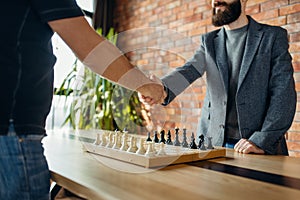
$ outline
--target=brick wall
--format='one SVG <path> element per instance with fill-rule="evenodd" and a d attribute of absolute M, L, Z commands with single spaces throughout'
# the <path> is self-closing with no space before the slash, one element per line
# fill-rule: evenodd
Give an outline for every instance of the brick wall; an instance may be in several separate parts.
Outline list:
<path fill-rule="evenodd" d="M 116 0 L 115 19 L 115 25 L 119 34 L 119 46 L 127 55 L 131 61 L 146 72 L 150 72 L 160 77 L 177 67 L 182 65 L 193 53 L 199 45 L 199 36 L 215 29 L 211 24 L 211 9 L 206 0 Z M 247 13 L 260 22 L 281 26 L 287 29 L 289 33 L 290 48 L 290 52 L 293 58 L 293 64 L 295 71 L 296 91 L 300 93 L 300 0 L 248 0 L 247 9 Z M 168 107 L 156 106 L 151 108 L 152 127 L 160 127 L 166 129 L 177 127 L 186 127 L 189 132 L 196 131 L 205 93 L 205 79 L 203 78 L 198 80 L 178 97 Z M 300 104 L 297 104 L 297 112 L 293 124 L 286 136 L 288 141 L 288 146 L 291 156 L 295 156 L 300 157 Z"/>

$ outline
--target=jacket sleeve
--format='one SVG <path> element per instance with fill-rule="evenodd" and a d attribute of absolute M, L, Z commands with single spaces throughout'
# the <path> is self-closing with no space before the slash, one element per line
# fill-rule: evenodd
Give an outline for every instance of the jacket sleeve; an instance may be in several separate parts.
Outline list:
<path fill-rule="evenodd" d="M 274 43 L 272 47 L 271 60 L 271 67 L 269 83 L 268 90 L 269 99 L 268 100 L 268 106 L 266 110 L 266 114 L 260 131 L 255 131 L 249 139 L 268 154 L 276 154 L 279 143 L 282 138 L 291 125 L 294 117 L 296 106 L 296 98 L 295 85 L 293 75 L 293 71 L 292 60 L 290 55 L 288 51 L 289 46 L 287 36 L 287 31 L 281 28 L 276 31 L 276 37 Z"/>
<path fill-rule="evenodd" d="M 202 39 L 202 43 L 200 47 L 196 52 L 191 59 L 190 59 L 182 66 L 177 68 L 172 72 L 168 74 L 161 79 L 167 93 L 167 97 L 166 97 L 164 102 L 163 105 L 166 105 L 170 103 L 174 98 L 182 92 L 190 85 L 196 80 L 202 76 L 205 70 L 205 51 L 203 43 L 203 36 Z"/>

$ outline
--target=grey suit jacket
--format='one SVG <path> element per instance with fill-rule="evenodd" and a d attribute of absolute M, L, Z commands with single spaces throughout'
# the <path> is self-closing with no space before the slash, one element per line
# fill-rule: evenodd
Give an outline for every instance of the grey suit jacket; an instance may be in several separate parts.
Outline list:
<path fill-rule="evenodd" d="M 288 49 L 287 31 L 280 27 L 259 24 L 249 16 L 249 25 L 245 49 L 241 66 L 236 97 L 237 111 L 240 134 L 241 138 L 249 139 L 268 154 L 279 154 L 288 155 L 288 152 L 284 135 L 291 125 L 295 113 L 296 103 L 296 96 L 291 59 Z M 206 73 L 206 78 L 207 88 L 206 95 L 202 109 L 197 134 L 203 134 L 207 136 L 212 136 L 213 145 L 221 146 L 224 145 L 224 135 L 226 114 L 228 87 L 228 69 L 225 42 L 225 34 L 224 28 L 219 29 L 201 36 L 201 45 L 194 55 L 184 66 L 176 68 L 176 70 L 161 79 L 166 88 L 168 96 L 165 100 L 164 106 L 169 103 L 186 88 L 197 79 Z"/>

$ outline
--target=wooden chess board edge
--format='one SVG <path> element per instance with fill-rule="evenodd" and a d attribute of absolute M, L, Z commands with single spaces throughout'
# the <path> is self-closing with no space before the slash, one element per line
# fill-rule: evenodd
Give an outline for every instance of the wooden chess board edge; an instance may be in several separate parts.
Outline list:
<path fill-rule="evenodd" d="M 192 154 L 185 154 L 174 156 L 158 157 L 150 158 L 149 161 L 149 165 L 145 167 L 151 168 L 154 167 L 155 167 L 171 165 L 176 164 L 186 163 L 195 161 L 206 160 L 219 157 L 225 157 L 226 155 L 226 149 L 221 147 L 220 148 L 216 148 L 211 150 L 200 151 L 200 150 L 196 152 L 196 151 Z"/>
<path fill-rule="evenodd" d="M 174 155 L 159 156 L 151 157 L 146 156 L 119 150 L 118 149 L 114 149 L 103 147 L 98 146 L 91 143 L 83 143 L 84 150 L 91 153 L 115 159 L 129 163 L 141 166 L 148 168 L 152 168 L 170 165 L 190 162 L 210 159 L 218 157 L 222 157 L 226 156 L 226 149 L 221 147 L 210 150 L 202 151 L 194 151 L 194 153 Z"/>

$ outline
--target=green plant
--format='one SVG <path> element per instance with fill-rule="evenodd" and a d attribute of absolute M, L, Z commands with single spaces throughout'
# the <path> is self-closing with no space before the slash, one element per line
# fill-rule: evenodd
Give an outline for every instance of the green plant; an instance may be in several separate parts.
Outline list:
<path fill-rule="evenodd" d="M 78 81 L 78 72 L 79 68 L 78 64 L 78 60 L 76 60 L 70 73 L 67 75 L 62 84 L 55 92 L 55 94 L 62 95 L 71 95 L 74 99 L 71 106 L 70 105 L 69 113 L 63 124 L 64 125 L 70 123 L 74 129 L 100 129 L 109 130 L 122 129 L 126 128 L 133 133 L 138 131 L 137 128 L 142 127 L 144 123 L 144 118 L 148 116 L 142 114 L 144 109 L 138 98 L 137 93 L 129 90 L 113 83 L 101 77 L 85 67 L 82 76 L 80 76 L 81 82 Z M 106 37 L 113 43 L 116 44 L 117 38 L 112 28 Z M 101 29 L 96 31 L 101 35 Z M 80 89 L 76 89 L 81 84 Z"/>

